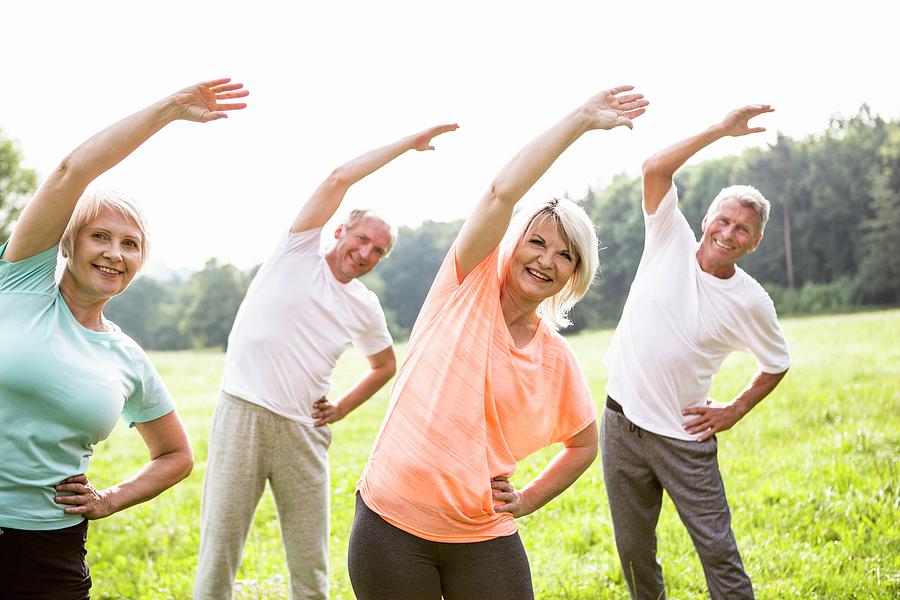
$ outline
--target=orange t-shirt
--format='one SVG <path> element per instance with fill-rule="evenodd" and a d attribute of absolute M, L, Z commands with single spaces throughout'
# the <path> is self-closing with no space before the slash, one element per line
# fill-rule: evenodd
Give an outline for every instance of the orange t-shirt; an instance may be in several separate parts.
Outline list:
<path fill-rule="evenodd" d="M 575 355 L 562 336 L 541 323 L 534 337 L 524 348 L 516 348 L 501 312 L 497 249 L 459 283 L 457 275 L 454 244 L 442 264 L 413 329 L 404 360 L 392 390 L 391 404 L 358 487 L 366 505 L 392 525 L 423 539 L 452 543 L 484 541 L 517 532 L 512 514 L 494 512 L 490 483 L 494 476 L 512 476 L 517 462 L 538 450 L 571 437 L 596 420 L 597 411 Z"/>

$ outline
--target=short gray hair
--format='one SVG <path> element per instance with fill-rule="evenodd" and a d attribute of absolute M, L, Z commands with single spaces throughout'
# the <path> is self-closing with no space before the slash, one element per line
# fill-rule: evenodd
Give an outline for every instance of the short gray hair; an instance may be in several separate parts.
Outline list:
<path fill-rule="evenodd" d="M 389 223 L 372 209 L 354 209 L 349 214 L 341 225 L 344 230 L 348 230 L 364 219 L 369 218 L 380 221 L 389 229 L 389 233 L 391 240 L 383 258 L 387 256 L 392 250 L 396 243 L 399 233 L 397 227 Z"/>
<path fill-rule="evenodd" d="M 740 203 L 744 207 L 751 209 L 759 215 L 760 221 L 759 236 L 763 234 L 770 212 L 770 203 L 757 188 L 749 185 L 733 185 L 722 189 L 712 202 L 704 218 L 704 222 L 711 216 L 716 214 L 720 205 L 724 202 L 730 200 L 734 200 Z"/>
<path fill-rule="evenodd" d="M 74 252 L 74 244 L 79 231 L 88 223 L 97 218 L 103 208 L 108 208 L 136 225 L 141 234 L 140 245 L 142 254 L 138 271 L 146 263 L 150 250 L 150 244 L 146 228 L 146 219 L 142 210 L 133 198 L 115 191 L 97 190 L 87 192 L 79 199 L 60 240 L 60 248 L 65 256 L 72 256 Z"/>
<path fill-rule="evenodd" d="M 594 225 L 582 207 L 568 198 L 554 199 L 548 201 L 526 204 L 515 213 L 500 246 L 499 262 L 501 279 L 505 276 L 512 256 L 528 229 L 537 219 L 551 219 L 558 227 L 563 236 L 572 247 L 578 261 L 574 273 L 562 289 L 555 295 L 545 299 L 539 307 L 540 316 L 555 330 L 572 325 L 567 313 L 587 292 L 599 268 L 598 241 Z"/>

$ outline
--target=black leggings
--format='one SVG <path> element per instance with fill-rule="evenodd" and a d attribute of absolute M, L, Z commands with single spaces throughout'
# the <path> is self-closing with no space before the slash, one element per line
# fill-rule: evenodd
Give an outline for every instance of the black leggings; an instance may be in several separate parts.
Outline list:
<path fill-rule="evenodd" d="M 366 506 L 357 493 L 355 515 L 349 542 L 348 557 L 349 574 L 354 592 L 358 600 L 445 600 L 534 600 L 528 557 L 518 533 L 481 542 L 463 543 L 440 543 L 419 538 L 391 525 Z"/>
<path fill-rule="evenodd" d="M 85 546 L 88 524 L 86 520 L 74 526 L 56 530 L 18 530 L 4 527 L 0 529 L 0 600 L 44 599 L 49 600 L 88 600 L 91 582 L 88 566 L 85 560 L 86 553 Z"/>

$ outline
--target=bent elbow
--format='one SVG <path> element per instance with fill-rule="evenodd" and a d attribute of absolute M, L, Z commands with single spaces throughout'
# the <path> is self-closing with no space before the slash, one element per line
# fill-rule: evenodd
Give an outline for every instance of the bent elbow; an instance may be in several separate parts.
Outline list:
<path fill-rule="evenodd" d="M 190 448 L 189 448 L 179 462 L 179 468 L 177 481 L 181 481 L 187 478 L 192 473 L 195 463 L 193 454 Z"/>
<path fill-rule="evenodd" d="M 336 188 L 346 188 L 350 186 L 351 182 L 345 167 L 341 166 L 336 168 L 330 173 L 325 182 L 328 186 Z"/>
<path fill-rule="evenodd" d="M 660 174 L 662 170 L 658 160 L 655 155 L 643 161 L 642 168 L 642 174 L 645 178 L 649 176 L 652 176 Z"/>

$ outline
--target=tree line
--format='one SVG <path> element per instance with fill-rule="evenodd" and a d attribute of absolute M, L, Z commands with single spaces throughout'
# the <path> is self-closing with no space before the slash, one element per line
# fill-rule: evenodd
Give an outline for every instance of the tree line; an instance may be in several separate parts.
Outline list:
<path fill-rule="evenodd" d="M 781 314 L 817 313 L 862 307 L 900 304 L 900 120 L 886 121 L 863 106 L 853 118 L 833 117 L 823 133 L 796 140 L 779 134 L 775 144 L 682 169 L 676 176 L 681 209 L 697 233 L 709 203 L 722 187 L 735 183 L 754 184 L 773 205 L 761 249 L 743 259 L 740 266 L 764 285 Z M 147 276 L 137 278 L 127 291 L 109 302 L 106 314 L 147 349 L 224 348 L 236 311 L 256 270 L 245 272 L 211 258 L 202 270 L 185 279 L 159 281 Z M 620 315 L 642 251 L 644 231 L 640 206 L 641 178 L 621 174 L 601 189 L 590 189 L 580 201 L 596 225 L 601 243 L 601 275 L 573 312 L 573 325 L 567 332 L 613 325 Z M 416 228 L 402 227 L 393 253 L 362 281 L 379 295 L 392 333 L 398 340 L 407 337 L 435 274 L 463 221 L 446 223 L 426 222 Z M 22 201 L 33 191 L 37 177 L 21 167 L 17 147 L 0 133 L 0 242 L 4 239 Z"/>

